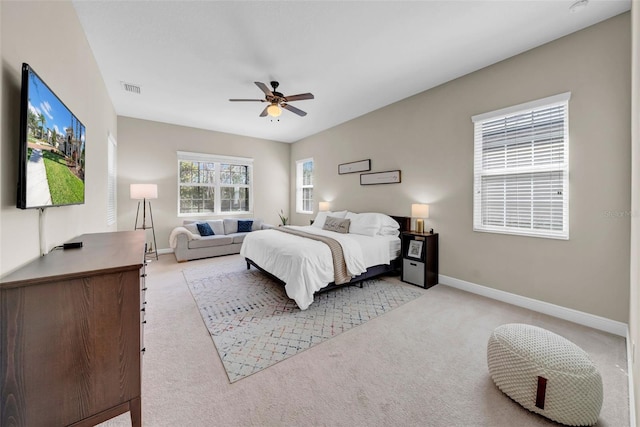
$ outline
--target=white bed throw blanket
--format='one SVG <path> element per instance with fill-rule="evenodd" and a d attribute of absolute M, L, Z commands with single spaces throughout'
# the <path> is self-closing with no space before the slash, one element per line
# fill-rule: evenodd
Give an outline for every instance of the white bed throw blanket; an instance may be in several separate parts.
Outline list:
<path fill-rule="evenodd" d="M 322 242 L 272 230 L 266 230 L 259 233 L 249 233 L 245 238 L 240 252 L 241 256 L 248 258 L 284 282 L 287 295 L 297 303 L 301 310 L 307 309 L 312 302 L 314 293 L 334 281 L 333 259 L 329 247 Z M 380 245 L 369 245 L 367 241 L 375 238 L 359 235 L 341 234 L 312 227 L 288 226 L 292 229 L 303 231 L 311 234 L 324 235 L 338 241 L 342 247 L 348 273 L 352 277 L 364 273 L 369 266 L 389 263 L 388 244 L 386 240 Z"/>

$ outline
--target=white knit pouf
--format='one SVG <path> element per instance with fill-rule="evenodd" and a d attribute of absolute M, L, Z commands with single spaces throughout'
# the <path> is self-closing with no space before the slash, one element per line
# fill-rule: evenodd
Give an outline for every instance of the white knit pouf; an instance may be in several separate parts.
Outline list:
<path fill-rule="evenodd" d="M 586 352 L 563 337 L 541 328 L 524 324 L 508 324 L 497 327 L 492 333 L 488 341 L 487 354 L 488 369 L 493 380 L 501 391 L 527 409 L 560 423 L 573 426 L 592 425 L 596 423 L 602 406 L 603 398 L 603 389 L 601 376 Z"/>

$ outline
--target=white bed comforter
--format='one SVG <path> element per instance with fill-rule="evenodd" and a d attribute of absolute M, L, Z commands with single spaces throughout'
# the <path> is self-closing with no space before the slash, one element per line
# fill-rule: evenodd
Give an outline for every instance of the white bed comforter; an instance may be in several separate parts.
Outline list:
<path fill-rule="evenodd" d="M 241 256 L 251 259 L 262 268 L 277 277 L 284 282 L 287 295 L 303 310 L 307 309 L 312 302 L 314 293 L 334 281 L 334 272 L 331 251 L 325 243 L 311 239 L 304 238 L 274 230 L 263 230 L 246 235 L 240 252 Z M 333 238 L 342 245 L 347 271 L 353 277 L 363 273 L 371 266 L 390 263 L 389 240 L 398 240 L 398 237 L 382 236 L 371 237 L 355 234 L 341 234 L 309 226 L 289 226 L 293 229 Z"/>

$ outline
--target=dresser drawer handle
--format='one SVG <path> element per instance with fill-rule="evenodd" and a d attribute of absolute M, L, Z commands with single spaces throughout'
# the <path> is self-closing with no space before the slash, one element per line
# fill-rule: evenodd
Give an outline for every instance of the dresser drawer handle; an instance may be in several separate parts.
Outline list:
<path fill-rule="evenodd" d="M 416 266 L 417 268 L 417 264 L 415 263 L 410 262 L 409 264 L 412 266 Z"/>

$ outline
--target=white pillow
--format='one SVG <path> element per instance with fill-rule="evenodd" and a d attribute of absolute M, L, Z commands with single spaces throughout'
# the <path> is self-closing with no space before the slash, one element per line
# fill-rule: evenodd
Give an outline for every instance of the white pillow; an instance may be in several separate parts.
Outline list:
<path fill-rule="evenodd" d="M 316 217 L 312 225 L 319 228 L 323 228 L 327 216 L 331 216 L 337 218 L 344 219 L 347 213 L 347 211 L 334 212 L 328 211 L 322 211 L 317 213 Z"/>
<path fill-rule="evenodd" d="M 312 224 L 311 225 L 315 227 L 322 228 L 328 215 L 332 213 L 329 211 L 321 211 L 323 212 L 318 212 Z"/>
<path fill-rule="evenodd" d="M 396 237 L 400 235 L 400 233 L 399 229 L 395 229 L 390 227 L 381 227 L 379 231 L 378 230 L 378 235 L 385 236 L 396 236 Z"/>
<path fill-rule="evenodd" d="M 381 227 L 380 219 L 376 215 L 378 214 L 371 214 L 367 213 L 359 214 L 348 212 L 346 218 L 351 220 L 349 229 L 349 233 L 358 234 L 374 237 L 377 234 Z"/>
<path fill-rule="evenodd" d="M 381 226 L 387 228 L 385 227 L 391 228 L 397 230 L 399 230 L 400 226 L 398 222 L 389 216 L 384 214 L 378 213 L 378 217 L 379 217 L 381 222 Z"/>

